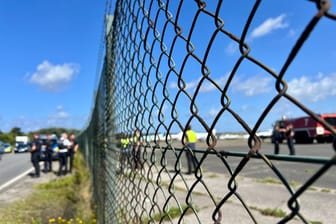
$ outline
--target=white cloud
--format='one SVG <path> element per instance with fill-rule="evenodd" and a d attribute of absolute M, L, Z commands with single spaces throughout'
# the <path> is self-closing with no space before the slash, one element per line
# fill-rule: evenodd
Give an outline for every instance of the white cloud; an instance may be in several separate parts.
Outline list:
<path fill-rule="evenodd" d="M 47 123 L 50 125 L 55 126 L 61 126 L 67 123 L 67 119 L 70 117 L 69 113 L 65 112 L 63 107 L 64 106 L 60 105 L 56 107 L 56 112 L 49 115 Z"/>
<path fill-rule="evenodd" d="M 228 44 L 225 51 L 226 51 L 227 54 L 231 56 L 238 52 L 239 48 L 239 43 L 233 42 L 232 42 Z"/>
<path fill-rule="evenodd" d="M 259 76 L 255 76 L 245 80 L 237 79 L 232 83 L 232 85 L 233 91 L 242 92 L 247 96 L 252 96 L 267 93 L 271 91 L 272 89 L 271 82 L 271 78 L 267 77 L 264 78 Z"/>
<path fill-rule="evenodd" d="M 195 89 L 199 81 L 200 80 L 193 80 L 195 81 L 187 82 L 185 84 L 185 90 L 194 89 Z M 170 88 L 175 89 L 179 89 L 179 87 L 177 83 L 178 82 L 171 82 L 169 86 Z"/>
<path fill-rule="evenodd" d="M 293 96 L 299 99 L 303 100 L 307 100 L 313 102 L 317 102 L 326 98 L 329 96 L 336 96 L 336 73 L 331 74 L 330 76 L 326 76 L 321 73 L 314 78 L 303 76 L 299 78 L 295 78 L 288 83 L 288 93 Z"/>
<path fill-rule="evenodd" d="M 204 93 L 211 92 L 217 89 L 211 82 L 207 81 L 203 82 L 201 87 L 200 89 L 200 93 Z M 197 79 L 186 83 L 184 84 L 186 85 L 185 90 L 190 90 L 194 91 L 199 83 L 201 79 Z M 221 87 L 225 86 L 224 85 L 227 81 L 227 76 L 223 76 L 219 78 L 214 80 L 215 83 Z M 174 89 L 178 89 L 178 87 L 177 83 L 175 83 L 171 82 L 169 86 L 170 88 Z"/>
<path fill-rule="evenodd" d="M 217 87 L 212 84 L 214 83 L 208 82 L 204 82 L 200 90 L 201 93 L 204 93 L 213 91 L 217 89 Z M 218 78 L 220 79 L 216 79 L 213 81 L 222 88 L 223 88 L 224 85 L 227 81 L 227 76 L 223 76 L 223 77 Z"/>
<path fill-rule="evenodd" d="M 260 94 L 267 93 L 272 90 L 272 86 L 270 85 L 272 80 L 271 78 L 267 77 L 264 78 L 259 76 L 255 76 L 245 80 L 239 79 L 234 80 L 231 84 L 231 89 L 232 87 L 233 91 L 239 92 L 243 92 L 247 96 L 252 96 Z M 208 93 L 216 90 L 218 88 L 212 84 L 214 83 L 208 82 L 204 82 L 201 87 L 200 89 L 200 93 Z M 228 77 L 227 75 L 226 75 L 214 80 L 214 82 L 222 88 L 224 88 L 223 87 L 227 81 Z M 195 89 L 199 82 L 199 80 L 195 80 L 188 83 L 186 83 L 186 90 L 190 89 L 193 90 Z M 177 84 L 171 82 L 170 87 L 171 88 L 176 88 L 177 90 Z"/>
<path fill-rule="evenodd" d="M 172 89 L 177 89 L 178 87 L 177 83 L 175 82 L 170 82 L 169 87 Z"/>
<path fill-rule="evenodd" d="M 208 110 L 204 110 L 206 111 L 205 118 L 210 119 L 214 119 L 218 114 L 220 110 L 220 108 L 211 108 Z"/>
<path fill-rule="evenodd" d="M 64 112 L 63 106 L 57 106 L 56 111 L 52 113 L 45 117 L 39 117 L 38 119 L 30 117 L 20 116 L 17 117 L 13 119 L 13 120 L 9 126 L 14 127 L 20 127 L 24 132 L 34 131 L 38 130 L 42 128 L 55 127 L 62 127 L 67 128 L 71 126 L 69 125 L 70 119 L 70 115 L 65 110 Z"/>
<path fill-rule="evenodd" d="M 22 131 L 27 133 L 32 131 L 36 131 L 43 128 L 58 127 L 79 129 L 83 128 L 86 124 L 89 116 L 87 115 L 72 115 L 64 110 L 63 106 L 57 106 L 55 111 L 45 116 L 31 117 L 27 117 L 22 115 L 12 118 L 11 120 L 7 119 L 0 120 L 1 128 L 0 130 L 6 132 L 10 131 L 14 127 L 19 127 Z"/>
<path fill-rule="evenodd" d="M 288 37 L 293 38 L 291 37 L 295 37 L 297 34 L 296 30 L 292 29 L 290 29 L 288 33 Z"/>
<path fill-rule="evenodd" d="M 199 80 L 194 80 L 196 81 L 193 81 L 186 83 L 186 85 L 185 89 L 187 90 L 191 89 L 195 89 L 199 82 Z"/>
<path fill-rule="evenodd" d="M 47 61 L 43 61 L 42 63 L 37 66 L 37 70 L 31 75 L 28 75 L 29 79 L 30 82 L 39 86 L 43 89 L 49 91 L 55 91 L 62 90 L 66 84 L 68 84 L 75 76 L 79 71 L 79 66 L 75 64 L 67 63 L 66 63 L 62 65 L 54 65 Z"/>
<path fill-rule="evenodd" d="M 257 27 L 252 31 L 251 36 L 253 38 L 257 38 L 268 34 L 275 30 L 287 28 L 289 25 L 288 23 L 284 22 L 284 20 L 286 16 L 285 14 L 281 14 L 281 15 L 275 18 L 270 18 L 264 21 L 261 25 Z"/>
<path fill-rule="evenodd" d="M 63 105 L 58 105 L 56 108 L 57 111 L 60 112 L 64 111 L 64 109 Z"/>
<path fill-rule="evenodd" d="M 35 131 L 42 128 L 44 124 L 40 119 L 36 119 L 28 118 L 22 115 L 21 115 L 14 118 L 13 119 L 10 123 L 7 123 L 7 131 L 14 127 L 18 127 L 21 128 L 22 131 L 26 132 Z"/>

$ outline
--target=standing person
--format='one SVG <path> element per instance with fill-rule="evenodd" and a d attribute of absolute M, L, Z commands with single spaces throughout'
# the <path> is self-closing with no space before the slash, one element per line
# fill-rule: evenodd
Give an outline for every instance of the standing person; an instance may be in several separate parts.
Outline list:
<path fill-rule="evenodd" d="M 38 178 L 39 176 L 40 178 L 40 167 L 39 163 L 40 159 L 41 146 L 41 142 L 39 138 L 39 134 L 38 133 L 34 133 L 34 137 L 32 143 L 30 153 L 31 151 L 31 161 L 35 170 L 35 172 L 32 177 Z"/>
<path fill-rule="evenodd" d="M 67 172 L 67 158 L 68 148 L 70 147 L 71 143 L 68 138 L 68 136 L 66 133 L 62 133 L 61 138 L 59 144 L 59 155 L 58 153 L 59 161 L 59 167 L 58 176 L 63 175 L 65 175 Z"/>
<path fill-rule="evenodd" d="M 286 136 L 287 143 L 289 150 L 289 154 L 291 155 L 295 155 L 295 151 L 294 144 L 293 140 L 295 133 L 293 129 L 293 125 L 291 124 L 290 124 L 286 126 L 286 134 L 285 132 Z"/>
<path fill-rule="evenodd" d="M 143 167 L 143 165 L 141 159 L 141 145 L 140 136 L 141 136 L 139 128 L 138 130 L 137 128 L 134 134 L 133 141 L 133 150 L 134 164 L 134 168 L 137 169 L 142 169 Z"/>
<path fill-rule="evenodd" d="M 279 154 L 279 145 L 281 137 L 280 134 L 280 129 L 278 124 L 277 123 L 274 127 L 272 135 L 272 142 L 274 145 L 274 154 Z"/>
<path fill-rule="evenodd" d="M 71 144 L 69 149 L 68 152 L 69 168 L 69 173 L 72 173 L 73 163 L 75 153 L 78 151 L 78 141 L 77 143 L 75 134 L 71 134 L 70 136 L 70 140 Z"/>
<path fill-rule="evenodd" d="M 274 154 L 279 154 L 280 148 L 279 149 L 279 144 L 282 143 L 283 140 L 286 139 L 289 150 L 289 154 L 291 155 L 295 155 L 294 141 L 293 141 L 295 133 L 293 129 L 293 125 L 287 122 L 287 125 L 285 121 L 287 119 L 284 117 L 278 122 L 277 122 L 274 128 L 272 136 L 272 141 L 274 144 Z"/>
<path fill-rule="evenodd" d="M 53 146 L 54 142 L 53 142 L 51 134 L 48 134 L 47 137 L 45 144 L 46 150 L 46 157 L 44 163 L 44 171 L 47 172 L 51 172 L 52 170 L 52 162 Z"/>
<path fill-rule="evenodd" d="M 123 133 L 122 132 L 120 142 L 121 146 L 121 150 L 119 159 L 120 167 L 120 173 L 123 173 L 125 165 L 126 165 L 126 169 L 129 163 L 130 159 L 129 161 L 129 138 Z"/>
<path fill-rule="evenodd" d="M 285 136 L 286 130 L 287 132 L 285 124 L 283 120 L 280 121 L 275 124 L 275 126 L 272 135 L 272 141 L 274 145 L 274 154 L 279 154 L 280 149 L 279 144 L 282 143 L 283 139 Z"/>
<path fill-rule="evenodd" d="M 190 174 L 195 171 L 198 165 L 198 162 L 194 152 L 196 147 L 197 137 L 197 133 L 192 130 L 190 125 L 188 125 L 187 130 L 185 134 L 184 143 L 187 147 L 186 154 L 188 167 L 188 171 L 187 174 Z"/>

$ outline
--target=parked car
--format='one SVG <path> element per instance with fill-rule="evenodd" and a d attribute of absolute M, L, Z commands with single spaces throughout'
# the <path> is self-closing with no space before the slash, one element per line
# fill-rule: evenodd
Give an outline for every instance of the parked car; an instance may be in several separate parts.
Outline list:
<path fill-rule="evenodd" d="M 46 146 L 47 136 L 45 135 L 40 135 L 41 146 L 42 144 L 40 151 L 40 159 L 41 161 L 45 161 L 46 157 L 46 148 L 45 144 Z"/>
<path fill-rule="evenodd" d="M 46 146 L 47 136 L 45 135 L 41 135 L 40 138 L 42 146 L 41 149 L 40 160 L 43 161 L 46 159 L 46 149 L 45 144 Z M 52 160 L 58 160 L 58 145 L 57 141 L 58 141 L 56 136 L 54 135 L 52 135 L 52 139 L 51 139 L 53 143 L 52 149 L 53 151 L 52 156 Z"/>
<path fill-rule="evenodd" d="M 59 149 L 57 141 L 57 139 L 53 139 L 53 143 L 54 142 L 52 149 L 53 147 L 53 151 L 52 158 L 54 160 L 58 160 L 58 153 Z"/>
<path fill-rule="evenodd" d="M 14 149 L 14 153 L 20 153 L 29 152 L 30 148 L 29 144 L 19 143 L 17 143 L 15 148 Z"/>
<path fill-rule="evenodd" d="M 1 149 L 0 150 L 4 153 L 11 153 L 13 150 L 12 146 L 8 143 L 4 143 L 4 144 L 0 146 Z"/>

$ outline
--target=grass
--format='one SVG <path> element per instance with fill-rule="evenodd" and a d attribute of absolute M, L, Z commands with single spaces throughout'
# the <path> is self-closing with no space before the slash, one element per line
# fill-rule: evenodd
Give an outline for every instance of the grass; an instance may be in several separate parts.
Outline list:
<path fill-rule="evenodd" d="M 34 190 L 31 195 L 23 199 L 13 203 L 0 211 L 0 224 L 17 224 L 30 223 L 34 224 L 51 223 L 63 224 L 64 223 L 95 223 L 96 221 L 91 202 L 91 185 L 88 171 L 81 153 L 77 153 L 75 158 L 74 167 L 75 171 L 73 175 L 69 175 L 52 181 L 34 186 Z"/>
<path fill-rule="evenodd" d="M 270 208 L 263 209 L 252 206 L 249 207 L 254 210 L 259 211 L 262 215 L 275 217 L 280 218 L 282 218 L 286 216 L 287 215 L 286 212 L 279 208 L 272 209 Z M 323 224 L 322 222 L 318 221 L 311 221 L 308 223 L 313 224 Z"/>
<path fill-rule="evenodd" d="M 163 213 L 157 213 L 152 216 L 153 221 L 158 222 L 162 220 L 163 221 L 168 221 L 181 216 L 184 211 L 185 213 L 185 215 L 189 215 L 194 213 L 194 212 L 191 208 L 186 205 L 182 205 L 181 208 L 177 207 L 173 207 L 169 209 L 165 215 L 161 214 Z M 148 218 L 144 218 L 143 220 L 142 218 L 142 223 L 149 223 L 149 222 Z M 194 209 L 196 213 L 200 210 L 197 206 L 193 206 Z"/>
<path fill-rule="evenodd" d="M 260 212 L 262 215 L 275 217 L 279 217 L 281 218 L 286 216 L 287 215 L 286 212 L 279 208 L 272 209 L 270 208 L 263 209 L 255 207 L 249 207 L 252 209 Z"/>
<path fill-rule="evenodd" d="M 208 176 L 210 178 L 216 178 L 220 177 L 217 173 L 213 173 Z"/>
<path fill-rule="evenodd" d="M 268 216 L 279 217 L 284 217 L 286 216 L 286 212 L 281 209 L 278 208 L 274 209 L 267 208 L 265 209 L 260 210 L 261 214 Z"/>
<path fill-rule="evenodd" d="M 312 174 L 316 173 L 316 170 L 314 169 L 307 169 L 306 168 L 305 173 Z"/>
<path fill-rule="evenodd" d="M 275 184 L 281 184 L 283 183 L 279 180 L 272 178 L 264 178 L 262 179 L 256 179 L 256 182 L 260 183 Z"/>
<path fill-rule="evenodd" d="M 330 193 L 331 191 L 331 189 L 324 188 L 320 191 L 326 193 Z"/>
<path fill-rule="evenodd" d="M 272 178 L 265 178 L 263 179 L 256 179 L 256 182 L 260 183 L 269 184 L 282 184 L 282 182 L 280 180 Z M 293 181 L 289 182 L 289 185 L 294 188 L 297 188 L 301 186 L 301 183 Z M 313 191 L 317 191 L 319 190 L 315 187 L 311 186 L 307 188 L 310 190 Z"/>

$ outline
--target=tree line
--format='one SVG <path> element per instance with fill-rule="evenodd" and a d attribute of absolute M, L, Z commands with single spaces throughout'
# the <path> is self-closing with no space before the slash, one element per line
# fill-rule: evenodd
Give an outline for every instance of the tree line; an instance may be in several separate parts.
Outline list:
<path fill-rule="evenodd" d="M 66 132 L 67 133 L 74 133 L 76 136 L 81 131 L 76 129 L 58 128 L 55 127 L 51 128 L 44 128 L 39 130 L 33 131 L 26 133 L 21 130 L 22 129 L 18 127 L 14 127 L 8 132 L 4 132 L 0 131 L 0 141 L 4 143 L 8 143 L 12 145 L 15 145 L 15 140 L 16 136 L 29 136 L 30 139 L 33 139 L 33 135 L 36 131 L 37 132 L 40 134 L 54 134 L 59 137 L 62 133 Z"/>

